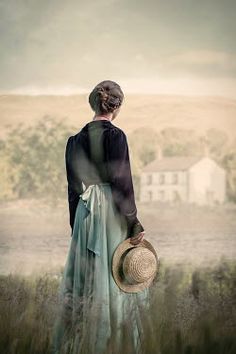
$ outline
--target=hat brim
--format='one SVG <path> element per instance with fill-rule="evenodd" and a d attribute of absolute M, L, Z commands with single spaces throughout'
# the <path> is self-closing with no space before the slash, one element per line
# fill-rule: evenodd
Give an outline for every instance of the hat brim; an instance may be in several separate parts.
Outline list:
<path fill-rule="evenodd" d="M 136 293 L 142 291 L 150 286 L 155 278 L 159 269 L 159 258 L 154 248 L 151 243 L 144 239 L 137 245 L 130 244 L 130 237 L 119 244 L 115 251 L 113 255 L 112 262 L 112 271 L 113 277 L 118 287 L 125 292 L 130 293 Z M 126 252 L 132 248 L 136 247 L 144 247 L 149 249 L 155 256 L 157 261 L 157 265 L 156 270 L 151 278 L 144 282 L 136 284 L 129 284 L 125 279 L 122 270 L 122 259 Z"/>

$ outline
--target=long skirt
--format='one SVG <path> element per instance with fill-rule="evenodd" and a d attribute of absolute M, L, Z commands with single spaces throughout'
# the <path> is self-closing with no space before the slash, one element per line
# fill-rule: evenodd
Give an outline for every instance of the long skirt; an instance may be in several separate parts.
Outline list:
<path fill-rule="evenodd" d="M 144 331 L 142 323 L 142 311 L 147 311 L 149 304 L 149 289 L 136 293 L 127 293 L 121 290 L 114 281 L 112 274 L 112 256 L 117 246 L 127 238 L 127 225 L 125 219 L 117 210 L 113 201 L 110 183 L 97 183 L 89 186 L 80 196 L 76 211 L 73 231 L 63 275 L 59 288 L 59 305 L 55 324 L 53 329 L 52 344 L 52 354 L 99 354 L 142 353 L 142 344 L 144 340 Z"/>

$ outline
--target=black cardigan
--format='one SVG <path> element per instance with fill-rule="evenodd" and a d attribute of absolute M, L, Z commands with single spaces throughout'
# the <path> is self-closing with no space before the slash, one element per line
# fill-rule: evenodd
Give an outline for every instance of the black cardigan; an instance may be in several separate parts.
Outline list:
<path fill-rule="evenodd" d="M 127 237 L 132 237 L 145 230 L 137 218 L 137 210 L 135 202 L 134 191 L 131 173 L 128 144 L 126 134 L 119 128 L 107 120 L 98 120 L 96 121 L 91 121 L 84 126 L 76 135 L 69 137 L 66 145 L 65 158 L 68 186 L 68 198 L 71 230 L 73 231 L 74 220 L 76 208 L 79 200 L 79 196 L 84 190 L 82 185 L 82 181 L 86 187 L 91 184 L 102 182 L 110 182 L 113 198 L 118 211 L 123 215 L 127 221 L 128 230 Z"/>

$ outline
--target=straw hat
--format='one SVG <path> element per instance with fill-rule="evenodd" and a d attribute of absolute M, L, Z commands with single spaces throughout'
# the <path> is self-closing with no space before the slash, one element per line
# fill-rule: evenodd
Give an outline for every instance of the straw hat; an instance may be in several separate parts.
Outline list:
<path fill-rule="evenodd" d="M 119 288 L 125 292 L 131 293 L 135 293 L 143 290 L 151 285 L 156 276 L 159 269 L 159 259 L 155 250 L 151 244 L 147 240 L 143 239 L 138 245 L 134 245 L 130 243 L 130 237 L 119 244 L 115 251 L 113 255 L 112 264 L 112 271 L 113 277 L 115 281 Z"/>

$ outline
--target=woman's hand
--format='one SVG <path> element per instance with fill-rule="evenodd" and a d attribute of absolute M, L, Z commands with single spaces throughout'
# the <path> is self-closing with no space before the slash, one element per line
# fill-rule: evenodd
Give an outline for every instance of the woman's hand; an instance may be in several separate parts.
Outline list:
<path fill-rule="evenodd" d="M 141 232 L 135 236 L 130 238 L 130 243 L 133 245 L 137 245 L 143 240 L 145 233 L 145 231 L 143 231 Z"/>

